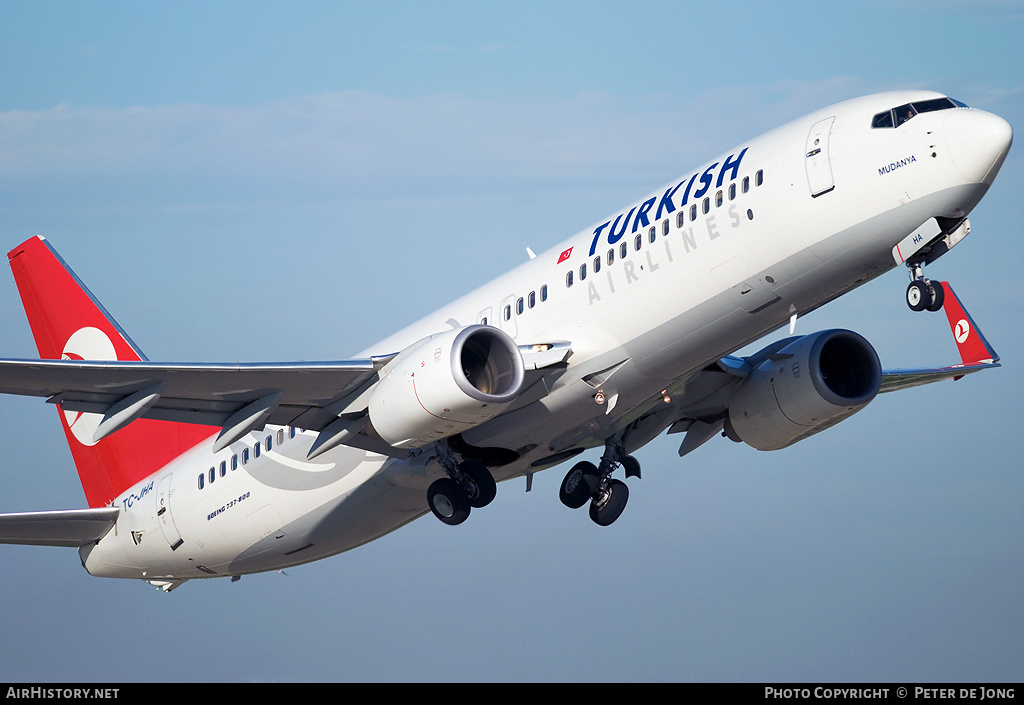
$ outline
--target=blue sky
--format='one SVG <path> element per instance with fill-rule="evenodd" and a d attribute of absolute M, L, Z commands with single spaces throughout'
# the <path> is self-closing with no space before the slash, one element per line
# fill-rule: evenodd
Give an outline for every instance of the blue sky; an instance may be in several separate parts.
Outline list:
<path fill-rule="evenodd" d="M 222 3 L 0 2 L 0 231 L 9 249 L 31 235 L 46 235 L 152 360 L 342 359 L 522 261 L 527 245 L 539 252 L 712 156 L 787 120 L 841 99 L 901 87 L 930 87 L 1024 125 L 1023 2 L 741 3 L 726 12 L 713 3 Z M 168 596 L 139 583 L 91 578 L 72 550 L 0 546 L 0 681 L 409 680 L 1020 681 L 1024 659 L 1024 483 L 1017 445 L 1023 343 L 1018 195 L 1024 188 L 1019 144 L 972 219 L 973 235 L 928 273 L 951 281 L 1004 361 L 999 371 L 885 397 L 834 429 L 780 452 L 763 453 L 719 439 L 680 461 L 675 437 L 658 439 L 638 454 L 645 470 L 622 519 L 605 530 L 557 503 L 558 470 L 539 475 L 529 495 L 519 482 L 502 484 L 495 504 L 454 529 L 428 518 L 356 551 L 280 574 L 190 583 Z M 0 512 L 85 506 L 53 409 L 35 400 L 2 398 L 0 413 L 8 434 L 0 483 Z M 911 314 L 902 302 L 905 276 L 894 271 L 800 321 L 800 332 L 847 326 L 871 339 L 887 368 L 953 362 L 956 354 L 942 318 Z M 36 354 L 10 275 L 0 278 L 0 356 L 28 357 Z"/>

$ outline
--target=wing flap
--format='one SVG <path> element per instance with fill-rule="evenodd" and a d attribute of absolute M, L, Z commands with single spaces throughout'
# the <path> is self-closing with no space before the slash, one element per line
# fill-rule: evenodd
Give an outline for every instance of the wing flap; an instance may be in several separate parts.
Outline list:
<path fill-rule="evenodd" d="M 97 541 L 107 534 L 114 525 L 120 511 L 114 507 L 103 508 L 0 514 L 0 543 L 13 544 L 78 547 Z"/>

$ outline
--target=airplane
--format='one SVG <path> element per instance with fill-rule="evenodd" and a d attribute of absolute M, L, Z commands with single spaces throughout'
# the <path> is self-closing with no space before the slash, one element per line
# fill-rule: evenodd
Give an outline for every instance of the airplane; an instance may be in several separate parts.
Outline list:
<path fill-rule="evenodd" d="M 57 407 L 89 508 L 0 514 L 0 543 L 76 547 L 84 568 L 94 576 L 139 579 L 168 592 L 195 578 L 230 577 L 281 569 L 332 556 L 379 538 L 428 513 L 454 526 L 494 501 L 499 482 L 532 475 L 601 448 L 599 462 L 576 459 L 559 486 L 560 501 L 606 527 L 622 515 L 630 488 L 642 475 L 635 452 L 662 433 L 683 434 L 678 454 L 685 457 L 718 435 L 760 450 L 779 450 L 824 430 L 866 407 L 876 395 L 999 367 L 999 358 L 948 283 L 929 279 L 923 270 L 970 234 L 969 215 L 991 186 L 1013 141 L 1006 120 L 932 91 L 908 90 L 870 95 L 826 107 L 737 146 L 619 210 L 497 278 L 345 361 L 208 364 L 151 362 L 43 237 L 32 237 L 8 252 L 9 261 L 39 352 L 39 360 L 0 359 L 0 392 L 44 398 Z M 943 367 L 883 371 L 874 348 L 860 334 L 840 328 L 795 336 L 796 319 L 899 266 L 907 267 L 906 304 L 916 311 L 945 311 L 962 361 Z M 788 324 L 790 335 L 742 358 L 734 353 Z"/>

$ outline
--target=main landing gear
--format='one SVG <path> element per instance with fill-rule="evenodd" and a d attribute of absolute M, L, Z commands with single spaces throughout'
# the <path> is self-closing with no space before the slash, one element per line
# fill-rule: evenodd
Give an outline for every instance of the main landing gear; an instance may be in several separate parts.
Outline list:
<path fill-rule="evenodd" d="M 938 311 L 942 308 L 944 301 L 944 289 L 940 282 L 930 280 L 924 277 L 922 264 L 908 262 L 912 280 L 907 288 L 906 301 L 911 310 L 916 311 L 928 310 L 933 312 Z"/>
<path fill-rule="evenodd" d="M 580 508 L 589 501 L 590 505 L 589 513 L 592 520 L 600 526 L 609 526 L 622 514 L 628 500 L 628 486 L 622 481 L 610 478 L 612 473 L 620 464 L 624 468 L 626 477 L 640 477 L 640 464 L 631 456 L 626 455 L 623 445 L 623 433 L 608 439 L 599 467 L 587 461 L 578 462 L 569 470 L 560 487 L 559 498 L 564 505 L 572 509 Z"/>
<path fill-rule="evenodd" d="M 437 443 L 439 461 L 448 473 L 448 477 L 438 479 L 429 486 L 427 493 L 428 505 L 435 516 L 443 522 L 450 525 L 460 524 L 468 518 L 471 508 L 481 508 L 488 505 L 496 497 L 496 483 L 488 468 L 479 460 L 470 459 L 459 462 L 445 443 Z"/>

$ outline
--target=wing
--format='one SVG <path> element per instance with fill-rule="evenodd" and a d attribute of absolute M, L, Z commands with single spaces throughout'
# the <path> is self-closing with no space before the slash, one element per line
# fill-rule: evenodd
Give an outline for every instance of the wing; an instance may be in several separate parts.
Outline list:
<path fill-rule="evenodd" d="M 317 429 L 325 424 L 316 420 L 317 412 L 352 393 L 373 377 L 380 365 L 378 360 L 363 360 L 327 362 L 203 364 L 107 361 L 31 360 L 0 359 L 0 393 L 43 397 L 67 410 L 104 414 L 115 403 L 143 391 L 154 390 L 155 394 L 146 407 L 146 418 L 210 425 L 222 425 L 227 418 L 249 403 L 276 392 L 282 394 L 276 407 L 265 421 L 271 423 Z"/>
<path fill-rule="evenodd" d="M 120 511 L 112 506 L 106 508 L 0 514 L 0 543 L 15 544 L 79 547 L 100 539 L 113 527 Z"/>
<path fill-rule="evenodd" d="M 969 365 L 957 365 L 940 368 L 926 368 L 885 370 L 883 373 L 880 393 L 891 392 L 949 379 L 957 380 L 964 376 L 978 371 L 1000 367 L 995 361 L 977 363 Z"/>
<path fill-rule="evenodd" d="M 268 424 L 292 426 L 317 431 L 332 428 L 310 452 L 317 453 L 330 448 L 323 442 L 343 437 L 340 443 L 395 457 L 407 457 L 408 450 L 397 449 L 380 439 L 365 421 L 367 395 L 379 378 L 379 373 L 395 355 L 358 360 L 323 362 L 207 364 L 195 363 L 154 363 L 147 361 L 0 360 L 0 393 L 41 397 L 67 411 L 103 415 L 93 436 L 97 441 L 141 418 L 222 427 L 213 449 L 222 449 L 247 433 Z M 529 384 L 540 371 L 562 362 L 569 354 L 570 344 L 562 342 L 542 346 L 520 345 Z"/>
<path fill-rule="evenodd" d="M 672 400 L 675 416 L 668 409 L 661 409 L 654 414 L 662 417 L 660 423 L 670 420 L 669 433 L 687 433 L 679 449 L 680 457 L 688 454 L 724 430 L 735 390 L 752 371 L 768 359 L 779 361 L 788 358 L 781 350 L 799 338 L 789 338 L 776 342 L 748 358 L 728 356 L 689 377 L 666 397 Z M 950 379 L 957 380 L 968 374 L 999 367 L 998 356 L 948 283 L 941 282 L 944 298 L 943 307 L 961 358 L 961 363 L 943 367 L 882 370 L 879 392 L 885 393 Z"/>
<path fill-rule="evenodd" d="M 218 426 L 226 430 L 218 440 L 224 446 L 253 429 L 268 423 L 320 430 L 351 408 L 345 402 L 370 386 L 389 357 L 333 362 L 202 364 L 166 364 L 138 361 L 0 360 L 0 393 L 44 397 L 64 410 L 100 414 L 105 417 L 96 431 L 97 440 L 140 418 Z"/>

